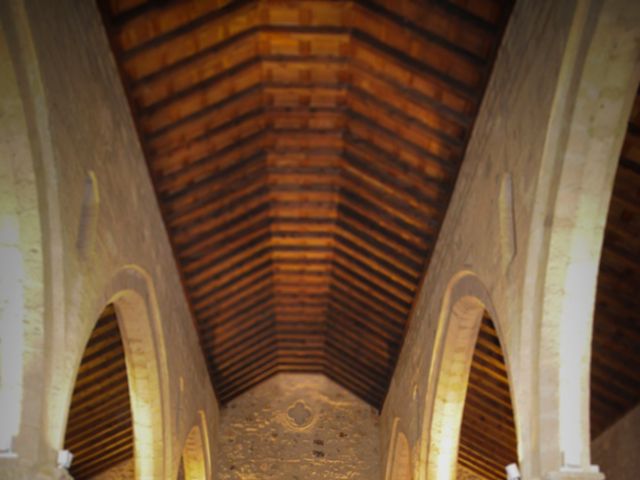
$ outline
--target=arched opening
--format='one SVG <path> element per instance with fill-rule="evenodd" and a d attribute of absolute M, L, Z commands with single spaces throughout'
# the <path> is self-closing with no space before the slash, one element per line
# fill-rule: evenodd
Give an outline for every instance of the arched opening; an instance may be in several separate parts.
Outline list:
<path fill-rule="evenodd" d="M 430 480 L 452 480 L 459 478 L 490 480 L 504 480 L 506 465 L 517 461 L 517 438 L 506 364 L 497 329 L 487 313 L 488 295 L 473 275 L 465 275 L 456 280 L 445 299 L 443 324 L 438 356 L 433 367 L 435 374 L 435 396 L 431 413 L 427 455 L 426 478 Z"/>
<path fill-rule="evenodd" d="M 461 427 L 458 451 L 458 478 L 472 479 L 476 477 L 483 480 L 503 480 L 505 476 L 505 465 L 517 462 L 517 441 L 508 375 L 501 344 L 494 324 L 485 311 L 478 333 L 470 369 Z"/>
<path fill-rule="evenodd" d="M 606 477 L 623 480 L 635 478 L 640 470 L 640 462 L 637 458 L 637 447 L 640 442 L 640 300 L 637 295 L 640 282 L 640 188 L 640 89 L 636 96 L 616 174 L 607 220 L 599 270 L 593 329 L 590 380 L 590 422 L 592 461 L 599 466 Z"/>
<path fill-rule="evenodd" d="M 199 426 L 195 425 L 189 433 L 185 442 L 181 458 L 178 480 L 206 480 L 205 455 L 201 431 Z"/>
<path fill-rule="evenodd" d="M 406 436 L 401 432 L 396 432 L 394 445 L 390 457 L 391 464 L 388 473 L 387 480 L 411 480 L 412 477 L 410 451 L 410 447 Z"/>
<path fill-rule="evenodd" d="M 117 478 L 134 479 L 134 434 L 125 353 L 116 313 L 113 305 L 108 305 L 102 313 L 92 332 L 84 352 L 77 375 L 70 407 L 64 445 L 74 456 L 70 472 L 77 480 L 98 478 L 103 474 L 117 469 Z"/>

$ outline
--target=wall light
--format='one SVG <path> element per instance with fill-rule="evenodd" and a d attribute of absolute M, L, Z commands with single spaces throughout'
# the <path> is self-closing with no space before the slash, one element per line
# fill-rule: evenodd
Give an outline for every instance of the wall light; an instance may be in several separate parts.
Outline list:
<path fill-rule="evenodd" d="M 58 451 L 58 457 L 57 459 L 58 467 L 61 468 L 69 469 L 72 463 L 74 456 L 69 450 L 62 450 Z"/>
<path fill-rule="evenodd" d="M 511 463 L 505 467 L 506 472 L 507 476 L 507 480 L 521 480 L 521 475 L 517 464 L 515 463 Z"/>

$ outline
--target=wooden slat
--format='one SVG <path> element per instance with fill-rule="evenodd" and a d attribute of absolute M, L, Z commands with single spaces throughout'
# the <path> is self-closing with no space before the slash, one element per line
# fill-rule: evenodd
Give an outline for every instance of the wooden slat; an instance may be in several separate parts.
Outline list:
<path fill-rule="evenodd" d="M 109 305 L 102 314 L 94 329 L 83 354 L 72 396 L 65 437 L 65 448 L 74 453 L 74 459 L 70 472 L 77 479 L 87 479 L 133 457 L 133 428 L 124 351 L 113 306 Z"/>
<path fill-rule="evenodd" d="M 481 478 L 487 480 L 502 480 L 504 476 L 504 468 L 507 464 L 517 462 L 517 441 L 508 379 L 506 373 L 506 368 L 499 339 L 492 321 L 485 315 L 482 322 L 472 361 L 461 427 L 458 463 L 474 472 Z"/>
<path fill-rule="evenodd" d="M 421 280 L 437 238 L 511 3 L 476 0 L 473 5 L 445 1 L 387 0 L 242 1 L 208 0 L 169 2 L 110 0 L 102 5 L 106 25 L 125 84 L 158 198 L 218 397 L 223 403 L 279 371 L 322 371 L 376 407 L 382 406 Z M 469 402 L 488 402 L 498 416 L 508 400 L 492 382 L 504 385 L 505 374 L 494 344 L 484 342 L 474 371 L 484 379 L 479 385 L 485 394 Z"/>

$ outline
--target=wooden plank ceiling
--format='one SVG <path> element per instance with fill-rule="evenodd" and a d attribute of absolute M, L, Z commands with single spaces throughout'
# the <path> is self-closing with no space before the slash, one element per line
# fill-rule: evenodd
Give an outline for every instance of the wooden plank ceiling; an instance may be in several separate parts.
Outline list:
<path fill-rule="evenodd" d="M 606 227 L 598 280 L 592 348 L 591 383 L 591 434 L 594 439 L 624 415 L 640 403 L 640 299 L 639 295 L 640 275 L 640 89 L 636 96 L 623 147 L 615 180 Z"/>
<path fill-rule="evenodd" d="M 508 375 L 501 346 L 495 326 L 489 317 L 485 314 L 479 332 L 472 361 L 461 427 L 458 455 L 458 466 L 481 479 L 490 480 L 505 480 L 505 465 L 518 462 L 517 442 Z"/>
<path fill-rule="evenodd" d="M 511 5 L 511 0 L 244 1 L 210 0 L 178 1 L 104 0 L 99 4 L 128 97 L 217 395 L 223 403 L 279 371 L 320 371 L 378 408 L 384 400 L 416 293 L 434 246 Z"/>
<path fill-rule="evenodd" d="M 99 319 L 91 335 L 82 358 L 72 396 L 66 431 L 64 447 L 73 453 L 74 457 L 70 472 L 76 480 L 90 479 L 122 462 L 133 458 L 134 453 L 133 440 L 133 428 L 124 351 L 115 313 L 112 305 L 109 305 Z"/>

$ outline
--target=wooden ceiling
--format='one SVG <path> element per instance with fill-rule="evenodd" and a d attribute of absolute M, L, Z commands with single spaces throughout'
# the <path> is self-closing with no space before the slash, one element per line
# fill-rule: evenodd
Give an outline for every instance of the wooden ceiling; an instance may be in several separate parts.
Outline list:
<path fill-rule="evenodd" d="M 495 327 L 486 314 L 482 321 L 472 361 L 460 435 L 458 462 L 460 466 L 483 480 L 505 480 L 505 465 L 518 462 L 517 442 L 508 377 L 501 345 Z"/>
<path fill-rule="evenodd" d="M 640 260 L 640 93 L 639 89 L 633 108 L 616 175 L 606 228 L 598 281 L 592 349 L 591 382 L 591 435 L 595 438 L 640 402 Z"/>
<path fill-rule="evenodd" d="M 109 305 L 105 310 L 94 328 L 83 355 L 74 387 L 67 425 L 64 447 L 72 452 L 74 457 L 70 472 L 76 480 L 90 479 L 122 462 L 133 458 L 133 429 L 124 352 L 116 317 L 113 306 Z"/>
<path fill-rule="evenodd" d="M 434 246 L 511 5 L 511 0 L 246 1 L 208 0 L 177 1 L 104 0 L 99 3 L 132 110 L 216 393 L 222 404 L 279 371 L 321 371 L 377 408 L 382 405 L 403 339 L 414 298 Z"/>

